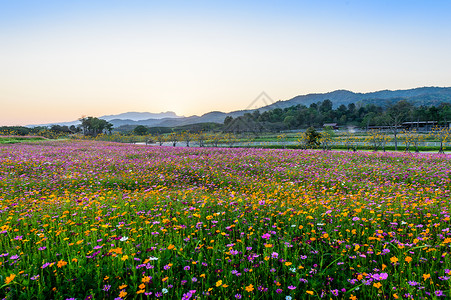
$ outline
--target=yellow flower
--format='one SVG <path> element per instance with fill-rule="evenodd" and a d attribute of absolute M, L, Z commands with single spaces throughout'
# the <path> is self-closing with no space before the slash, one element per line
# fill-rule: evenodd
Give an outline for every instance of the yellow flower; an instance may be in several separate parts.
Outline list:
<path fill-rule="evenodd" d="M 422 276 L 424 280 L 425 281 L 432 276 L 429 275 L 431 274 L 423 274 L 423 276 Z"/>
<path fill-rule="evenodd" d="M 167 281 L 169 277 L 166 277 L 162 279 L 163 282 Z"/>
<path fill-rule="evenodd" d="M 290 262 L 285 262 L 285 266 L 289 266 L 293 264 Z"/>
<path fill-rule="evenodd" d="M 135 293 L 140 294 L 145 292 L 145 290 L 143 289 L 139 290 Z"/>
<path fill-rule="evenodd" d="M 16 276 L 15 274 L 10 274 L 10 276 L 8 277 L 6 277 L 5 282 L 5 284 L 8 284 L 13 281 Z"/>
<path fill-rule="evenodd" d="M 216 282 L 216 287 L 218 287 L 222 285 L 222 280 L 220 280 Z"/>
<path fill-rule="evenodd" d="M 245 290 L 248 292 L 252 292 L 254 289 L 253 285 L 251 283 L 250 285 L 245 287 Z"/>
<path fill-rule="evenodd" d="M 312 295 L 315 293 L 312 291 L 306 291 L 307 294 Z"/>
<path fill-rule="evenodd" d="M 128 255 L 124 255 L 121 259 L 123 261 L 127 260 L 128 259 Z"/>
<path fill-rule="evenodd" d="M 270 248 L 274 245 L 270 244 L 265 244 L 266 249 L 267 248 Z"/>

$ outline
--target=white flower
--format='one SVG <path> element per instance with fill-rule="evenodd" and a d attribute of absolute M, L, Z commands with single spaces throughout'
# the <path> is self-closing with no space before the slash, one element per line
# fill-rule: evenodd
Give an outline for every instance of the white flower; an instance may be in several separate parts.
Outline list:
<path fill-rule="evenodd" d="M 296 268 L 290 268 L 290 271 L 294 273 L 296 272 Z"/>
<path fill-rule="evenodd" d="M 156 257 L 151 257 L 153 256 L 149 257 L 149 260 L 154 261 L 154 260 L 158 260 L 158 258 Z"/>
<path fill-rule="evenodd" d="M 128 237 L 124 237 L 126 236 L 123 237 L 119 240 L 123 242 L 128 240 Z"/>
<path fill-rule="evenodd" d="M 164 288 L 162 290 L 163 295 L 164 294 L 168 293 L 168 289 Z"/>

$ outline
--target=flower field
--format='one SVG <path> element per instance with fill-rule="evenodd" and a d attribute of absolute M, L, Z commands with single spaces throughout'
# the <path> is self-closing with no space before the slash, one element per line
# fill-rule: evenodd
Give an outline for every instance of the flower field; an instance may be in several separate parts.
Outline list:
<path fill-rule="evenodd" d="M 451 297 L 451 234 L 450 229 L 451 161 L 449 156 L 436 154 L 327 152 L 321 151 L 155 147 L 83 141 L 79 142 L 46 142 L 31 144 L 0 145 L 0 298 L 15 299 L 205 299 L 435 299 Z"/>

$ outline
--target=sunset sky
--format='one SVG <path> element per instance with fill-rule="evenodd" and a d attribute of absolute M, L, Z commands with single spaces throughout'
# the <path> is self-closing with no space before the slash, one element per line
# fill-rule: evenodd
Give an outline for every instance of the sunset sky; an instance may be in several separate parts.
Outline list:
<path fill-rule="evenodd" d="M 368 92 L 385 89 L 405 89 L 423 86 L 451 86 L 451 1 L 380 0 L 376 1 L 190 1 L 40 1 L 0 0 L 0 125 L 27 125 L 77 120 L 81 115 L 99 116 L 131 111 L 152 112 L 173 111 L 180 115 L 198 115 L 215 110 L 226 112 L 245 108 L 264 90 L 273 100 L 287 100 L 297 95 L 345 89 L 357 92 Z"/>

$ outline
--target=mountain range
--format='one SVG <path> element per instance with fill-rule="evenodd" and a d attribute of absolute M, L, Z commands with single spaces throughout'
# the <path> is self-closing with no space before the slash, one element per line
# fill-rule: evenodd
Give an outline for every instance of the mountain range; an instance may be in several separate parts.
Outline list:
<path fill-rule="evenodd" d="M 186 117 L 177 115 L 173 112 L 156 113 L 140 112 L 130 112 L 113 115 L 107 115 L 100 118 L 110 122 L 116 127 L 127 125 L 142 125 L 152 127 L 171 127 L 210 122 L 217 123 L 222 123 L 227 116 L 236 117 L 258 110 L 262 112 L 273 109 L 279 108 L 281 109 L 296 105 L 303 105 L 307 106 L 328 99 L 332 101 L 334 107 L 354 103 L 358 105 L 374 104 L 380 106 L 386 106 L 401 100 L 406 100 L 417 106 L 425 105 L 423 106 L 437 105 L 442 102 L 451 103 L 451 87 L 423 87 L 411 89 L 390 91 L 392 90 L 385 90 L 367 93 L 356 93 L 346 90 L 338 90 L 326 93 L 320 93 L 300 95 L 288 100 L 275 102 L 268 104 L 267 97 L 261 100 L 258 98 L 252 102 L 252 105 L 261 103 L 259 108 L 253 109 L 240 110 L 227 113 L 216 111 L 209 112 L 200 116 L 192 116 Z M 79 125 L 79 120 L 71 122 L 57 123 L 59 125 Z M 45 125 L 53 125 L 54 123 Z"/>

